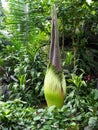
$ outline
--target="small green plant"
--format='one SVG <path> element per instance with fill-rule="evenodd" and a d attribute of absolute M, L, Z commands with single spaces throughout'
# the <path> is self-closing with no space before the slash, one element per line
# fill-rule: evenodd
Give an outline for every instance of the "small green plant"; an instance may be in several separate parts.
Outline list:
<path fill-rule="evenodd" d="M 91 129 L 92 130 L 97 130 L 98 128 L 98 117 L 96 116 L 94 117 L 90 117 L 89 120 L 88 124 Z"/>
<path fill-rule="evenodd" d="M 86 95 L 89 89 L 87 89 L 87 85 L 85 81 L 83 79 L 83 73 L 80 75 L 79 76 L 73 73 L 72 72 L 71 76 L 72 77 L 67 80 L 69 85 L 69 88 L 75 92 L 77 96 L 78 95 Z"/>
<path fill-rule="evenodd" d="M 43 95 L 43 81 L 45 73 L 46 65 L 44 61 L 46 61 L 46 55 L 44 51 L 43 53 L 42 47 L 39 45 L 37 45 L 35 49 L 33 46 L 34 45 L 29 44 L 27 48 L 27 46 L 22 46 L 22 44 L 19 50 L 16 50 L 18 49 L 14 47 L 16 46 L 6 46 L 0 53 L 3 55 L 0 55 L 2 61 L 0 65 L 5 69 L 5 71 L 1 78 L 3 82 L 2 81 L 2 87 L 4 88 L 3 86 L 6 86 L 7 90 L 4 91 L 8 91 L 7 99 L 5 100 L 12 100 L 16 98 L 20 98 L 25 101 L 27 101 L 30 106 L 33 102 L 33 104 L 37 104 L 37 101 L 40 103 L 41 102 L 37 100 L 35 99 L 39 99 L 37 98 L 44 100 Z M 3 101 L 3 96 L 5 95 L 2 95 L 2 99 Z M 29 102 L 28 100 L 29 98 Z"/>

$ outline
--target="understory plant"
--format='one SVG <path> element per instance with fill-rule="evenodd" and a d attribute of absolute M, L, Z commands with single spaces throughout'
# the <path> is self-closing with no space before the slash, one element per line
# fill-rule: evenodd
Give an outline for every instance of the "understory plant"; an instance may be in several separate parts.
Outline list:
<path fill-rule="evenodd" d="M 30 107 L 26 105 L 28 103 L 16 98 L 15 100 L 11 101 L 4 102 L 0 101 L 0 129 L 22 129 L 26 130 L 26 129 L 30 130 L 30 129 L 34 130 L 38 129 L 45 130 L 56 130 L 54 129 L 61 130 L 82 130 L 86 127 L 90 127 L 88 128 L 92 130 L 97 130 L 98 128 L 98 102 L 97 104 L 98 96 L 98 90 L 94 89 L 91 90 L 93 91 L 89 93 L 86 97 L 77 95 L 73 91 L 68 94 L 65 101 L 65 105 L 60 109 L 58 109 L 54 106 L 52 106 L 48 108 L 35 108 L 34 106 Z"/>
<path fill-rule="evenodd" d="M 27 101 L 29 105 L 36 104 L 37 104 L 38 99 L 36 102 L 35 100 L 39 98 L 43 100 L 44 99 L 40 97 L 43 97 L 43 80 L 45 72 L 44 69 L 45 71 L 46 66 L 44 61 L 46 60 L 46 53 L 44 52 L 43 51 L 41 47 L 37 46 L 37 47 L 33 49 L 32 46 L 34 45 L 28 45 L 28 47 L 26 46 L 21 46 L 19 50 L 17 50 L 15 46 L 6 46 L 0 53 L 2 54 L 1 57 L 2 64 L 0 64 L 4 69 L 4 72 L 2 73 L 1 80 L 1 90 L 2 96 L 0 97 L 1 99 L 6 101 L 8 100 L 12 100 L 16 98 L 20 98 L 25 101 Z M 3 91 L 2 89 L 4 89 L 4 93 Z M 42 60 L 41 61 L 41 62 L 38 61 Z"/>

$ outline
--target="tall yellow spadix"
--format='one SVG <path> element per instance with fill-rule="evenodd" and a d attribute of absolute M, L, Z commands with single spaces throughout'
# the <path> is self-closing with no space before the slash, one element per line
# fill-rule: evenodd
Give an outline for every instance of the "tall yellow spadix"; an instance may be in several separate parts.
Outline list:
<path fill-rule="evenodd" d="M 60 56 L 59 40 L 58 31 L 58 26 L 56 10 L 55 4 L 52 9 L 52 21 L 51 34 L 51 38 L 50 51 L 49 64 L 48 64 L 46 73 L 44 83 L 44 93 L 45 97 L 48 107 L 53 106 L 51 105 L 55 105 L 57 108 L 61 108 L 63 105 L 66 92 L 66 84 L 64 74 L 63 74 L 61 65 Z"/>

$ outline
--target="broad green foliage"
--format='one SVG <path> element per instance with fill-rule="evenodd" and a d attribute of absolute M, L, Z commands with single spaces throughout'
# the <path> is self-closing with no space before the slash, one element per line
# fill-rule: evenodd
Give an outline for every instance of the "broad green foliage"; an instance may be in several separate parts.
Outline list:
<path fill-rule="evenodd" d="M 40 29 L 42 31 L 46 31 L 46 33 L 48 28 L 49 22 L 47 22 L 46 16 L 50 15 L 49 14 L 47 11 L 49 7 L 50 6 L 44 3 L 46 2 L 42 1 L 41 2 L 37 1 L 32 1 L 24 0 L 20 1 L 16 0 L 15 1 L 11 0 L 8 0 L 7 5 L 8 3 L 9 11 L 5 12 L 6 19 L 6 25 L 5 30 L 6 28 L 9 33 L 11 38 L 11 41 L 14 45 L 17 41 L 18 44 L 24 44 L 33 43 L 31 42 L 35 39 L 33 38 L 40 33 Z M 6 11 L 6 8 L 3 9 Z"/>
<path fill-rule="evenodd" d="M 48 130 L 56 130 L 54 129 L 61 130 L 80 130 L 84 129 L 85 126 L 89 126 L 91 130 L 97 130 L 98 128 L 97 122 L 98 120 L 98 110 L 97 112 L 98 104 L 97 102 L 98 98 L 96 100 L 94 99 L 95 93 L 91 94 L 93 93 L 88 94 L 86 97 L 82 96 L 82 97 L 73 93 L 73 95 L 72 97 L 72 93 L 69 93 L 68 97 L 65 102 L 67 104 L 60 109 L 58 109 L 54 106 L 50 107 L 51 108 L 39 109 L 35 109 L 34 106 L 30 107 L 26 107 L 26 102 L 24 102 L 19 99 L 15 99 L 14 101 L 0 102 L 0 121 L 1 123 L 0 128 L 2 129 L 6 128 L 15 129 L 30 129 L 37 130 L 35 129 Z M 96 91 L 98 91 L 97 89 Z M 93 107 L 92 105 L 93 103 Z"/>
<path fill-rule="evenodd" d="M 95 60 L 97 58 L 98 52 L 96 48 L 97 47 L 98 47 L 98 39 L 97 41 L 98 33 L 98 26 L 97 21 L 98 17 L 98 13 L 97 5 L 98 7 L 98 2 L 94 1 L 89 5 L 85 0 L 75 0 L 57 1 L 55 0 L 58 12 L 59 24 L 60 35 L 62 40 L 61 42 L 63 47 L 62 47 L 64 50 L 64 44 L 66 50 L 66 44 L 67 44 L 71 45 L 73 49 L 74 63 L 74 69 L 76 65 L 80 68 L 84 69 L 87 73 L 96 73 L 98 64 L 97 63 Z M 96 47 L 93 49 L 93 46 L 97 46 Z M 87 47 L 90 46 L 91 46 L 91 48 Z"/>
<path fill-rule="evenodd" d="M 20 48 L 20 50 L 15 50 L 17 49 L 13 46 L 6 46 L 6 47 L 2 52 L 1 59 L 4 65 L 2 66 L 5 68 L 5 72 L 2 77 L 3 81 L 2 86 L 6 84 L 7 86 L 8 93 L 9 93 L 6 100 L 10 99 L 12 100 L 16 98 L 20 98 L 23 100 L 27 101 L 29 105 L 37 103 L 37 101 L 35 102 L 36 99 L 40 98 L 40 96 L 43 96 L 43 92 L 40 90 L 42 90 L 44 75 L 46 66 L 44 61 L 46 56 L 46 53 L 42 52 L 42 49 L 39 47 L 33 49 L 33 48 L 30 47 L 33 45 L 30 45 L 27 47 L 31 48 L 31 49 L 31 50 L 26 47 L 25 46 Z M 42 59 L 43 56 L 43 61 Z M 29 98 L 29 102 L 28 100 Z M 39 100 L 38 102 L 40 102 Z M 39 62 L 40 61 L 42 62 Z"/>

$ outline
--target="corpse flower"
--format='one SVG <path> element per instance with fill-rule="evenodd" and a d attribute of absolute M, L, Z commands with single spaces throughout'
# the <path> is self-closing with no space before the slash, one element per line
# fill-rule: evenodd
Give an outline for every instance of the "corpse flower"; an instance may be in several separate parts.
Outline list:
<path fill-rule="evenodd" d="M 64 75 L 62 71 L 61 63 L 60 58 L 60 50 L 59 43 L 58 28 L 57 17 L 55 4 L 52 9 L 52 21 L 51 36 L 50 53 L 48 67 L 47 65 L 47 69 L 44 81 L 44 93 L 45 97 L 48 107 L 49 107 L 53 105 L 54 105 L 58 108 L 61 108 L 63 106 L 64 100 L 66 93 L 66 84 Z"/>

